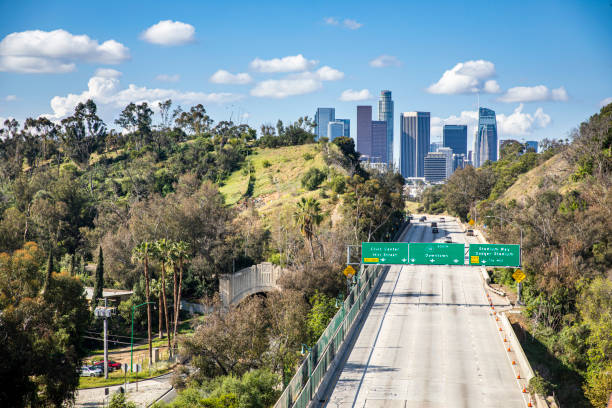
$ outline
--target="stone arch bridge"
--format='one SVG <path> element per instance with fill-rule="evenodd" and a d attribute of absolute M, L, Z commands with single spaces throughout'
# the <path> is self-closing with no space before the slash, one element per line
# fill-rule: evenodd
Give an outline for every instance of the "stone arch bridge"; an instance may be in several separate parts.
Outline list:
<path fill-rule="evenodd" d="M 267 292 L 280 288 L 277 283 L 279 278 L 285 271 L 281 267 L 268 262 L 260 263 L 240 270 L 233 274 L 226 274 L 220 275 L 219 282 L 219 288 L 221 300 L 224 307 L 228 307 L 238 303 L 245 298 L 254 294 L 262 292 Z"/>

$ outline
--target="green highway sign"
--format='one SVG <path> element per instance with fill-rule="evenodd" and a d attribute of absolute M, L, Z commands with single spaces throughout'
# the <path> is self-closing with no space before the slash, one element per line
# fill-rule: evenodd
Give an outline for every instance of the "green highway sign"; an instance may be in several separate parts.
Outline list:
<path fill-rule="evenodd" d="M 409 243 L 409 264 L 426 265 L 464 265 L 464 254 L 465 248 L 464 244 L 452 243 Z"/>
<path fill-rule="evenodd" d="M 469 244 L 469 265 L 493 266 L 520 267 L 520 245 L 512 244 Z"/>
<path fill-rule="evenodd" d="M 362 242 L 362 263 L 367 264 L 406 264 L 408 259 L 408 243 L 402 242 Z"/>

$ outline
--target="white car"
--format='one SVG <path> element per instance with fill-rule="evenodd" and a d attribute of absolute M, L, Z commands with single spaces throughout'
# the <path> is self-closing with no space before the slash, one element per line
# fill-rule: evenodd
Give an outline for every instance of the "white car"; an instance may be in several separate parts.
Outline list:
<path fill-rule="evenodd" d="M 446 236 L 444 239 L 444 243 L 452 243 L 452 238 L 450 236 Z"/>
<path fill-rule="evenodd" d="M 98 367 L 82 366 L 81 369 L 81 376 L 84 377 L 98 377 L 103 375 L 103 373 L 102 369 Z"/>

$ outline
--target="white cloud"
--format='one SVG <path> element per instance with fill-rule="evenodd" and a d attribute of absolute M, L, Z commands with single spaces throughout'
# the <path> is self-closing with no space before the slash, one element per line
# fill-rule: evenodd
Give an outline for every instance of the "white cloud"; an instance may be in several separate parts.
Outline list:
<path fill-rule="evenodd" d="M 178 82 L 180 79 L 180 75 L 176 74 L 171 75 L 165 74 L 160 74 L 155 77 L 156 80 L 164 82 Z"/>
<path fill-rule="evenodd" d="M 15 95 L 8 95 L 5 97 L 5 101 L 9 102 L 11 101 L 15 101 L 17 100 L 17 96 Z"/>
<path fill-rule="evenodd" d="M 106 68 L 100 68 L 98 69 L 97 69 L 94 76 L 106 78 L 119 78 L 122 74 L 121 72 L 114 69 Z"/>
<path fill-rule="evenodd" d="M 145 30 L 141 35 L 142 39 L 148 42 L 156 44 L 170 46 L 187 44 L 195 41 L 195 29 L 193 25 L 177 21 L 167 20 L 163 20 Z"/>
<path fill-rule="evenodd" d="M 50 31 L 34 30 L 12 33 L 3 38 L 0 42 L 0 71 L 6 71 L 24 73 L 62 73 L 74 71 L 77 62 L 99 63 L 106 64 L 118 64 L 130 58 L 129 49 L 122 44 L 114 40 L 107 40 L 101 44 L 86 35 L 74 35 L 62 29 Z"/>
<path fill-rule="evenodd" d="M 251 69 L 260 72 L 271 73 L 304 71 L 314 67 L 319 63 L 315 60 L 308 60 L 301 54 L 293 56 L 288 56 L 281 58 L 275 58 L 268 60 L 263 60 L 259 58 L 255 58 L 250 64 Z"/>
<path fill-rule="evenodd" d="M 511 115 L 497 114 L 498 129 L 502 137 L 509 135 L 513 136 L 530 135 L 535 129 L 544 128 L 550 124 L 551 120 L 550 116 L 545 113 L 542 108 L 537 108 L 534 114 L 524 113 L 523 111 L 524 105 L 521 103 Z"/>
<path fill-rule="evenodd" d="M 220 69 L 216 72 L 210 77 L 209 81 L 214 83 L 221 84 L 249 84 L 252 80 L 251 76 L 247 73 L 241 73 L 233 74 L 225 70 Z"/>
<path fill-rule="evenodd" d="M 347 28 L 353 30 L 355 30 L 360 28 L 364 25 L 352 19 L 348 19 L 348 18 L 343 20 L 343 25 Z"/>
<path fill-rule="evenodd" d="M 490 83 L 486 90 L 483 86 L 483 81 L 495 75 L 495 67 L 493 62 L 482 60 L 462 62 L 455 65 L 452 69 L 445 71 L 440 80 L 428 87 L 427 91 L 434 94 L 457 94 L 474 93 L 482 91 L 487 92 L 492 89 L 499 90 L 493 85 L 497 84 Z"/>
<path fill-rule="evenodd" d="M 360 101 L 374 98 L 368 89 L 356 90 L 350 89 L 346 89 L 348 90 L 343 91 L 340 97 L 340 101 Z"/>
<path fill-rule="evenodd" d="M 380 55 L 380 56 L 370 61 L 370 66 L 378 68 L 386 67 L 391 66 L 399 66 L 402 64 L 401 63 L 397 57 L 389 55 Z"/>
<path fill-rule="evenodd" d="M 313 72 L 309 71 L 288 75 L 284 78 L 276 80 L 269 80 L 260 82 L 251 90 L 250 94 L 257 97 L 282 98 L 290 96 L 305 94 L 313 92 L 322 88 L 324 81 L 335 81 L 344 78 L 344 73 L 338 70 L 328 66 L 324 66 Z"/>
<path fill-rule="evenodd" d="M 606 106 L 611 103 L 612 103 L 612 97 L 607 97 L 609 98 L 606 98 L 601 101 L 600 102 L 600 107 L 602 107 Z"/>
<path fill-rule="evenodd" d="M 122 108 L 131 102 L 137 103 L 146 102 L 153 106 L 163 100 L 171 99 L 176 102 L 191 103 L 222 103 L 234 101 L 240 99 L 242 95 L 227 93 L 207 93 L 169 89 L 140 87 L 134 84 L 129 84 L 127 88 L 121 88 L 119 78 L 120 72 L 113 70 L 105 70 L 90 78 L 88 84 L 88 89 L 79 94 L 69 94 L 65 96 L 54 96 L 50 103 L 53 113 L 45 116 L 58 119 L 72 113 L 75 105 L 88 99 L 93 99 L 98 105 L 106 105 L 116 108 Z"/>
<path fill-rule="evenodd" d="M 336 18 L 332 17 L 325 17 L 324 20 L 325 24 L 330 25 L 338 25 L 339 23 L 339 22 Z"/>
<path fill-rule="evenodd" d="M 353 19 L 345 18 L 342 22 L 342 26 L 348 29 L 355 30 L 360 28 L 364 25 L 360 23 Z M 340 20 L 334 17 L 325 17 L 323 20 L 325 24 L 335 26 L 337 26 L 341 24 Z"/>
<path fill-rule="evenodd" d="M 492 93 L 492 94 L 501 92 L 501 88 L 497 82 L 496 80 L 487 80 L 484 85 L 483 90 L 486 93 Z"/>
<path fill-rule="evenodd" d="M 328 66 L 323 66 L 316 71 L 316 74 L 321 81 L 335 81 L 344 78 L 344 73 L 336 69 L 332 68 Z"/>
<path fill-rule="evenodd" d="M 320 80 L 316 78 L 284 78 L 286 79 L 274 80 L 268 80 L 260 82 L 250 91 L 250 95 L 258 97 L 265 97 L 281 99 L 289 96 L 305 94 L 313 92 L 321 88 L 322 84 Z"/>
<path fill-rule="evenodd" d="M 550 101 L 548 100 L 557 101 L 568 101 L 568 95 L 564 87 L 550 90 L 545 85 L 539 85 L 537 86 L 527 87 L 521 86 L 508 89 L 505 94 L 500 97 L 499 101 L 512 103 L 519 102 Z"/>

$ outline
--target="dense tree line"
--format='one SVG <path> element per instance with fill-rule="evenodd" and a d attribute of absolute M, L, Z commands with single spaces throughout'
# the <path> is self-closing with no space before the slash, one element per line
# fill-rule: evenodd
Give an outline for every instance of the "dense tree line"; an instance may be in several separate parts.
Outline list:
<path fill-rule="evenodd" d="M 485 225 L 489 238 L 496 243 L 518 242 L 523 231 L 523 269 L 527 275 L 524 287 L 525 313 L 529 320 L 528 330 L 541 345 L 539 352 L 529 356 L 541 380 L 540 389 L 545 392 L 555 392 L 563 405 L 605 407 L 612 389 L 612 283 L 610 279 L 612 267 L 612 199 L 610 192 L 612 181 L 612 104 L 603 108 L 573 132 L 571 141 L 547 141 L 541 154 L 523 151 L 523 145 L 513 143 L 505 146 L 499 162 L 486 164 L 480 169 L 467 168 L 456 172 L 445 186 L 428 190 L 424 197 L 423 207 L 431 211 L 447 211 L 464 219 L 470 218 Z M 500 200 L 502 195 L 520 175 L 552 158 L 566 169 L 568 176 L 562 177 L 558 174 L 543 174 L 536 189 L 522 199 Z M 500 283 L 512 284 L 512 270 L 496 270 L 492 277 Z"/>

